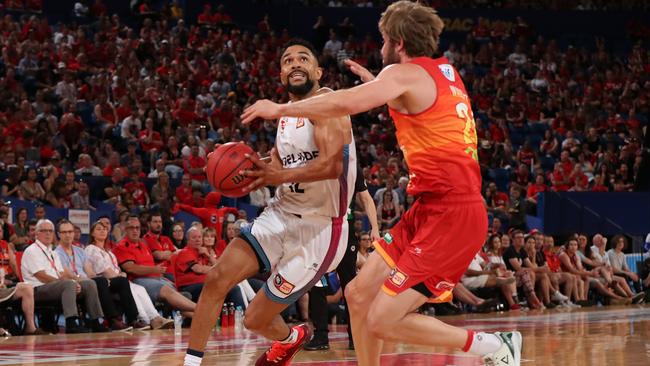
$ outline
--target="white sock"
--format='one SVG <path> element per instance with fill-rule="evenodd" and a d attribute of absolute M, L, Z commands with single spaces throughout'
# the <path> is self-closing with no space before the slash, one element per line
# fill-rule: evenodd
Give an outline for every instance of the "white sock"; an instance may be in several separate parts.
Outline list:
<path fill-rule="evenodd" d="M 188 348 L 184 360 L 184 366 L 200 366 L 202 361 L 202 358 L 204 354 L 204 352 L 202 352 L 191 349 Z"/>
<path fill-rule="evenodd" d="M 200 366 L 201 364 L 202 358 L 195 356 L 187 354 L 185 355 L 184 364 L 182 365 L 187 366 Z"/>
<path fill-rule="evenodd" d="M 502 342 L 496 335 L 488 333 L 481 332 L 473 333 L 473 338 L 470 346 L 467 352 L 474 355 L 481 356 L 496 352 L 502 346 Z"/>
<path fill-rule="evenodd" d="M 292 327 L 290 335 L 285 339 L 280 341 L 280 343 L 287 344 L 291 344 L 296 342 L 299 334 L 298 333 L 297 329 L 293 328 Z"/>

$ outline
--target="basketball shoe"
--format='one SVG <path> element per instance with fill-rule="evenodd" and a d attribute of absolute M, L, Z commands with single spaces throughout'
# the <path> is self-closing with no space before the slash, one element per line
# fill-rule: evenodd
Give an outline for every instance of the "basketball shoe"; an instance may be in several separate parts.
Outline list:
<path fill-rule="evenodd" d="M 520 366 L 521 359 L 522 337 L 519 332 L 513 331 L 515 332 L 498 332 L 494 333 L 502 342 L 501 348 L 495 352 L 487 355 L 483 357 L 483 360 L 487 366 Z"/>
<path fill-rule="evenodd" d="M 302 347 L 304 343 L 308 342 L 311 339 L 312 331 L 307 324 L 302 324 L 291 328 L 298 331 L 298 335 L 296 341 L 289 344 L 285 344 L 278 341 L 273 342 L 271 348 L 259 357 L 255 364 L 257 366 L 278 366 L 289 365 L 293 358 Z"/>

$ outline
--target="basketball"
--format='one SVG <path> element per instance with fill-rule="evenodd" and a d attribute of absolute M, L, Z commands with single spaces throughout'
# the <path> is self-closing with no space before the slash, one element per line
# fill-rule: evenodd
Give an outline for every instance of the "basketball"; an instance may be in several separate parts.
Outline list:
<path fill-rule="evenodd" d="M 254 165 L 244 154 L 254 154 L 254 152 L 248 145 L 238 142 L 230 142 L 220 146 L 208 155 L 208 160 L 206 168 L 206 175 L 209 182 L 217 191 L 230 198 L 237 198 L 247 195 L 241 190 L 254 180 L 240 174 L 240 170 L 252 169 Z"/>

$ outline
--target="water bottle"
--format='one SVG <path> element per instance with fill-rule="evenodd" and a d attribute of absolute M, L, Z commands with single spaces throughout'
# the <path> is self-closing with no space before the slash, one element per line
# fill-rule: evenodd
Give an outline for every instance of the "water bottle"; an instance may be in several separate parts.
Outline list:
<path fill-rule="evenodd" d="M 243 310 L 241 306 L 237 306 L 235 313 L 235 330 L 239 332 L 243 329 L 243 320 L 244 314 Z"/>
<path fill-rule="evenodd" d="M 229 306 L 229 312 L 228 314 L 229 318 L 228 322 L 230 327 L 234 327 L 235 325 L 235 307 L 234 303 L 231 302 Z"/>
<path fill-rule="evenodd" d="M 222 306 L 221 321 L 221 327 L 224 328 L 228 328 L 229 326 L 229 321 L 228 323 L 229 317 L 229 313 L 227 304 L 224 303 L 223 308 Z"/>
<path fill-rule="evenodd" d="M 173 315 L 174 325 L 174 334 L 177 335 L 181 335 L 182 333 L 182 322 L 183 320 L 181 315 L 179 311 L 174 311 Z"/>

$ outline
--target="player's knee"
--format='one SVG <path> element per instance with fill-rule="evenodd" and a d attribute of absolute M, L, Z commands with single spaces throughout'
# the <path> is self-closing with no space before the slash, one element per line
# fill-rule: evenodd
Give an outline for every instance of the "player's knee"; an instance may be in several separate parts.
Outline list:
<path fill-rule="evenodd" d="M 212 291 L 221 294 L 226 295 L 234 285 L 230 279 L 228 274 L 219 266 L 215 266 L 208 272 L 205 279 L 204 290 Z"/>
<path fill-rule="evenodd" d="M 365 298 L 365 294 L 362 289 L 358 285 L 358 281 L 355 279 L 348 284 L 345 289 L 345 297 L 346 303 L 350 311 L 356 312 L 356 311 L 365 307 L 365 311 L 367 311 L 368 304 Z"/>
<path fill-rule="evenodd" d="M 246 329 L 250 331 L 255 333 L 259 333 L 265 329 L 266 329 L 269 323 L 264 321 L 260 317 L 256 317 L 254 313 L 247 312 L 243 320 L 243 324 Z"/>

